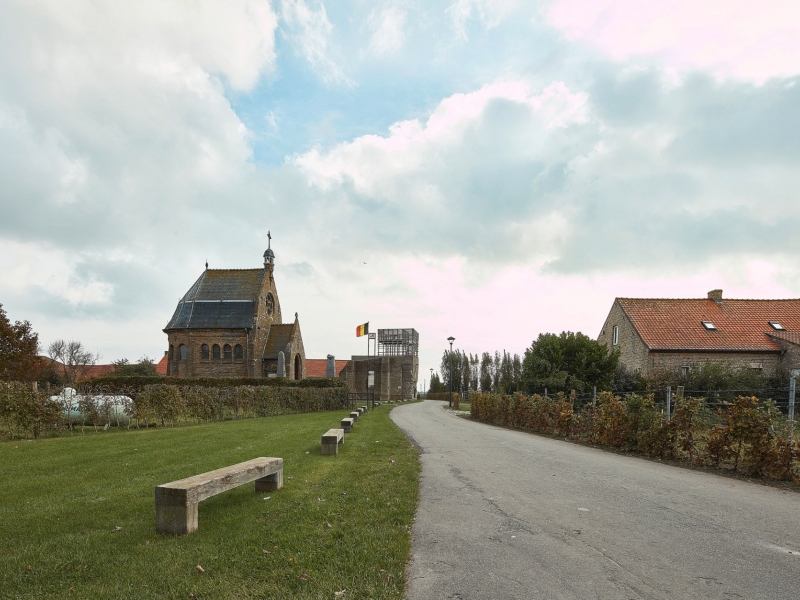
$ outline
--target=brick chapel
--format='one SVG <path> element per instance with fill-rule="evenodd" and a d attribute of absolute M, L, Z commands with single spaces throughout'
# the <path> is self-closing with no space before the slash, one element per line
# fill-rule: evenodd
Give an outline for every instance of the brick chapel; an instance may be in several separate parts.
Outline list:
<path fill-rule="evenodd" d="M 297 312 L 292 323 L 282 323 L 282 314 L 274 277 L 274 253 L 269 246 L 264 255 L 264 267 L 257 269 L 210 269 L 206 269 L 179 302 L 173 316 L 163 331 L 168 335 L 167 375 L 182 377 L 270 377 L 283 376 L 293 379 L 302 379 L 306 376 L 304 347 Z"/>

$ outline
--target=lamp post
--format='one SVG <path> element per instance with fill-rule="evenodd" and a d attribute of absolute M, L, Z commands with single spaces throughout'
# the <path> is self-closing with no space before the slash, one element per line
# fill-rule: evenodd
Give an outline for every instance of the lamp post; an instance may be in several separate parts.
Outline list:
<path fill-rule="evenodd" d="M 429 389 L 432 388 L 432 382 L 433 372 L 433 368 L 430 368 L 430 384 Z M 426 396 L 427 398 L 427 395 Z"/>
<path fill-rule="evenodd" d="M 449 389 L 449 407 L 452 407 L 452 399 L 453 377 L 453 363 L 452 348 L 455 338 L 451 336 L 451 337 L 447 338 L 450 345 L 450 366 Z"/>

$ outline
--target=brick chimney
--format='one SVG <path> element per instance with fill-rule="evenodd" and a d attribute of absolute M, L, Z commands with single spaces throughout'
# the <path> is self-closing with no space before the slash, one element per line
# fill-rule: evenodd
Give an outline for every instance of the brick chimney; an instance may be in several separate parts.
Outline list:
<path fill-rule="evenodd" d="M 718 304 L 722 302 L 722 295 L 723 291 L 720 289 L 715 289 L 708 292 L 708 298 Z"/>

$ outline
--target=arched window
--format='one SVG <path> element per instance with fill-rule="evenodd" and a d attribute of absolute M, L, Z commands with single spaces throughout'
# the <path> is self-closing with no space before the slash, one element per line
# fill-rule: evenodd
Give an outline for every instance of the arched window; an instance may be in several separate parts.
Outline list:
<path fill-rule="evenodd" d="M 212 348 L 212 354 L 213 360 L 220 360 L 220 347 L 218 344 L 214 344 Z"/>
<path fill-rule="evenodd" d="M 294 379 L 299 380 L 302 376 L 302 369 L 301 360 L 299 354 L 296 354 L 294 362 Z"/>
<path fill-rule="evenodd" d="M 229 344 L 225 344 L 223 348 L 223 350 L 224 360 L 229 361 L 232 359 L 232 348 Z"/>
<path fill-rule="evenodd" d="M 201 347 L 201 356 L 202 360 L 209 360 L 210 356 L 209 347 L 207 344 L 202 344 Z"/>
<path fill-rule="evenodd" d="M 186 360 L 187 358 L 187 347 L 183 344 L 182 343 L 179 347 L 180 356 L 180 360 Z"/>
<path fill-rule="evenodd" d="M 237 344 L 234 348 L 234 357 L 236 361 L 242 361 L 243 359 L 243 349 L 241 345 Z"/>
<path fill-rule="evenodd" d="M 174 345 L 170 345 L 169 348 L 169 361 L 174 360 Z"/>

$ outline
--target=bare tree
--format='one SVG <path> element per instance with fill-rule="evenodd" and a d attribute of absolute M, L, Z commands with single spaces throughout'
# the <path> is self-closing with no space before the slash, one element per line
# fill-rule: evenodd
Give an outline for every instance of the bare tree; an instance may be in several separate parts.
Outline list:
<path fill-rule="evenodd" d="M 100 358 L 99 354 L 93 354 L 85 348 L 81 342 L 75 340 L 67 342 L 63 339 L 59 339 L 50 344 L 48 348 L 48 355 L 52 360 L 60 362 L 63 366 L 63 372 L 65 383 L 73 384 L 85 374 L 88 366 L 95 365 Z"/>

